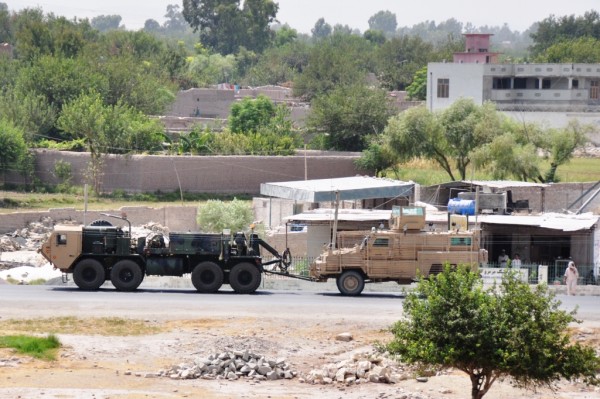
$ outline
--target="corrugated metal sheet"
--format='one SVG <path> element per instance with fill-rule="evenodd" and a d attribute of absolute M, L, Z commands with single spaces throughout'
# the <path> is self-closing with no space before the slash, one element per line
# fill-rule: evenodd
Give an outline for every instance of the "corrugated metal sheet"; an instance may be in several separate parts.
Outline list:
<path fill-rule="evenodd" d="M 517 187 L 536 187 L 540 188 L 549 186 L 549 184 L 538 183 L 517 181 L 491 180 L 489 181 L 475 180 L 464 180 L 460 181 L 456 181 L 439 184 L 433 186 L 446 187 L 457 187 L 474 186 L 494 188 L 501 189 L 507 189 Z"/>
<path fill-rule="evenodd" d="M 548 214 L 526 216 L 524 215 L 483 215 L 478 218 L 481 223 L 529 226 L 566 231 L 572 231 L 587 230 L 597 224 L 600 216 L 594 215 L 590 213 L 578 215 L 547 213 Z"/>
<path fill-rule="evenodd" d="M 389 220 L 391 217 L 391 210 L 356 210 L 340 209 L 338 212 L 338 221 L 345 221 L 356 222 L 365 221 L 370 221 Z M 318 209 L 312 211 L 290 216 L 283 218 L 284 220 L 288 221 L 292 220 L 302 222 L 329 222 L 334 220 L 334 209 Z"/>
<path fill-rule="evenodd" d="M 356 176 L 354 177 L 310 180 L 268 183 L 261 184 L 260 191 L 262 195 L 280 198 L 290 199 L 307 202 L 323 202 L 334 201 L 336 196 L 335 192 L 339 192 L 340 200 L 349 200 L 383 198 L 393 198 L 401 196 L 407 196 L 411 194 L 414 188 L 414 182 L 408 182 L 364 176 Z"/>
<path fill-rule="evenodd" d="M 540 215 L 478 215 L 476 219 L 474 216 L 469 217 L 469 222 L 473 224 L 476 220 L 480 223 L 538 227 L 549 229 L 560 230 L 567 232 L 572 231 L 588 230 L 598 223 L 600 216 L 589 213 L 579 215 L 548 213 Z M 338 220 L 343 221 L 369 221 L 386 220 L 391 217 L 391 211 L 387 210 L 339 210 Z M 309 222 L 323 222 L 332 221 L 334 217 L 334 211 L 331 209 L 321 209 L 287 217 L 283 220 L 291 220 Z M 426 217 L 426 221 L 441 223 L 447 221 L 448 214 L 444 212 L 427 212 Z"/>

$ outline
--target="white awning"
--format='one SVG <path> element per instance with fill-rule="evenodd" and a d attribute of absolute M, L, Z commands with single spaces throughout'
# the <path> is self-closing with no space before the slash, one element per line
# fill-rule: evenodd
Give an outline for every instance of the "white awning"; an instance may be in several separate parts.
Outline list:
<path fill-rule="evenodd" d="M 294 181 L 285 182 L 263 183 L 260 189 L 261 194 L 273 197 L 289 199 L 306 202 L 322 202 L 335 201 L 337 191 L 341 200 L 351 200 L 381 198 L 393 198 L 411 195 L 414 188 L 414 182 L 404 182 L 395 180 L 363 176 L 357 176 L 353 177 Z"/>

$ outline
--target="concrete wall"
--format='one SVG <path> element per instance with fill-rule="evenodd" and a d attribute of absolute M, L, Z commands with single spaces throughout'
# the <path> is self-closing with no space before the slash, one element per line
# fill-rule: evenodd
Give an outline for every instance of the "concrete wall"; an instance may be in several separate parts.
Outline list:
<path fill-rule="evenodd" d="M 260 194 L 260 183 L 284 181 L 305 180 L 305 161 L 308 179 L 322 179 L 352 176 L 371 173 L 357 170 L 353 162 L 361 155 L 357 153 L 329 153 L 308 151 L 306 157 L 302 154 L 294 156 L 167 156 L 135 155 L 131 156 L 111 155 L 105 157 L 102 179 L 102 190 L 107 193 L 118 189 L 130 192 L 172 192 L 181 189 L 186 192 L 228 194 Z M 71 164 L 74 185 L 83 185 L 90 154 L 82 153 L 42 150 L 36 152 L 36 175 L 42 183 L 55 184 L 60 183 L 52 173 L 55 163 L 60 160 Z M 19 176 L 7 175 L 5 182 L 12 183 L 24 182 Z"/>
<path fill-rule="evenodd" d="M 101 212 L 110 214 L 121 215 L 123 211 L 132 225 L 143 225 L 151 222 L 158 223 L 169 228 L 170 231 L 197 231 L 198 227 L 196 221 L 197 207 L 193 206 L 169 206 L 160 208 L 144 207 L 123 207 L 117 210 L 106 210 Z M 59 208 L 46 211 L 24 212 L 17 212 L 5 214 L 0 214 L 0 234 L 11 233 L 19 229 L 26 227 L 29 223 L 39 221 L 43 219 L 50 218 L 56 222 L 70 221 L 81 224 L 88 224 L 95 220 L 102 219 L 107 220 L 116 225 L 123 226 L 127 226 L 127 222 L 101 215 L 99 211 L 89 211 L 85 213 L 81 210 L 76 210 L 73 208 Z"/>
<path fill-rule="evenodd" d="M 484 96 L 483 83 L 484 64 L 465 64 L 443 63 L 428 63 L 428 84 L 426 106 L 431 111 L 445 109 L 460 98 L 472 98 L 476 104 L 482 104 Z M 437 85 L 438 79 L 449 79 L 449 98 L 437 98 Z"/>
<path fill-rule="evenodd" d="M 231 106 L 234 100 L 235 94 L 233 90 L 203 89 L 195 88 L 179 92 L 168 114 L 171 116 L 192 117 L 215 118 L 221 118 L 226 119 L 229 114 Z"/>

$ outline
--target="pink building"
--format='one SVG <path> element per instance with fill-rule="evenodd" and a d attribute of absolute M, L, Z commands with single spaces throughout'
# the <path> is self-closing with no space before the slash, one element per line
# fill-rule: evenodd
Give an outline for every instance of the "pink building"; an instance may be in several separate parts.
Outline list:
<path fill-rule="evenodd" d="M 493 34 L 481 34 L 478 33 L 474 34 L 464 34 L 466 41 L 466 51 L 462 52 L 454 53 L 453 60 L 454 63 L 470 63 L 493 64 L 497 63 L 498 53 L 492 52 L 489 51 L 490 45 L 490 38 Z"/>

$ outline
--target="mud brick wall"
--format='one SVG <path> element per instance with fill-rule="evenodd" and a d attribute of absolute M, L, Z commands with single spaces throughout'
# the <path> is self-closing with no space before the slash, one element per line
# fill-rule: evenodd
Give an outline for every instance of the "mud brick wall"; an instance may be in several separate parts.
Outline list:
<path fill-rule="evenodd" d="M 260 194 L 260 183 L 305 180 L 305 164 L 308 179 L 320 179 L 344 177 L 359 175 L 370 175 L 371 171 L 362 171 L 355 168 L 354 161 L 361 155 L 357 153 L 334 153 L 309 151 L 305 157 L 303 152 L 294 156 L 207 156 L 109 155 L 104 158 L 101 191 L 106 192 L 121 190 L 128 192 L 176 192 L 180 189 L 186 192 L 225 194 Z M 90 154 L 41 150 L 36 152 L 36 176 L 43 183 L 58 184 L 59 180 L 53 174 L 55 162 L 62 161 L 70 164 L 73 176 L 72 185 L 84 185 Z M 7 176 L 6 182 L 24 182 L 17 176 Z"/>

